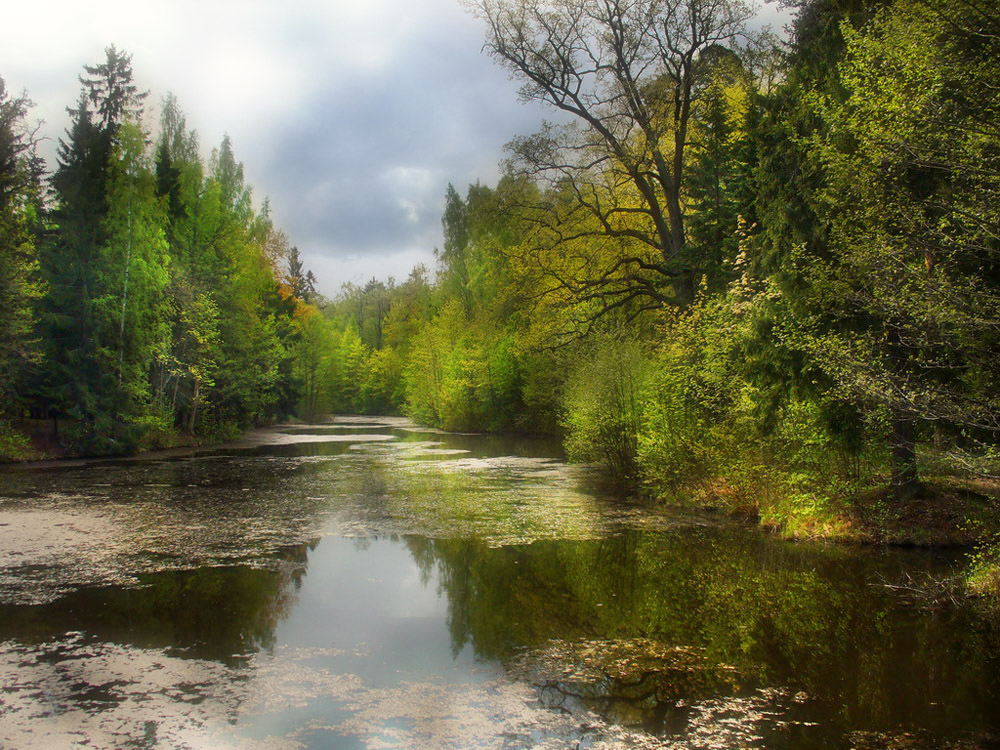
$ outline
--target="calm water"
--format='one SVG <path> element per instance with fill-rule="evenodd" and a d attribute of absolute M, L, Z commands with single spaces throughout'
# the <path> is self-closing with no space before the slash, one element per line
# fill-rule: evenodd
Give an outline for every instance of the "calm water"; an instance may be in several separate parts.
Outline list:
<path fill-rule="evenodd" d="M 716 515 L 638 507 L 602 494 L 592 469 L 565 466 L 552 442 L 449 435 L 416 430 L 401 420 L 358 420 L 272 432 L 252 445 L 194 455 L 0 472 L 0 748 L 505 748 L 990 748 L 1000 746 L 1000 634 L 968 608 L 923 608 L 889 586 L 956 571 L 961 554 L 784 543 Z"/>

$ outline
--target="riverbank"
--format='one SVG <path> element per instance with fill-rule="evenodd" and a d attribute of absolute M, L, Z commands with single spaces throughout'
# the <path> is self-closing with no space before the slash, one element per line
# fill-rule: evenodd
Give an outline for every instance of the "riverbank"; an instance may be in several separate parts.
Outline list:
<path fill-rule="evenodd" d="M 771 489 L 752 496 L 736 489 L 724 479 L 715 478 L 690 484 L 660 500 L 668 504 L 695 505 L 750 519 L 776 534 L 790 540 L 819 540 L 842 543 L 927 547 L 971 547 L 1000 534 L 1000 482 L 953 477 L 933 477 L 924 481 L 921 493 L 911 500 L 902 503 L 895 499 L 888 487 L 842 497 L 823 497 L 817 493 L 793 498 Z"/>
<path fill-rule="evenodd" d="M 887 487 L 842 497 L 791 496 L 773 490 L 759 492 L 752 497 L 718 478 L 691 484 L 659 501 L 668 505 L 695 506 L 716 510 L 757 524 L 779 537 L 793 541 L 821 541 L 835 544 L 930 548 L 963 548 L 969 551 L 969 565 L 947 581 L 936 581 L 924 592 L 931 599 L 936 595 L 929 588 L 947 589 L 947 595 L 978 598 L 993 609 L 1000 609 L 1000 482 L 935 475 L 925 480 L 920 494 L 908 502 L 898 502 Z"/>
<path fill-rule="evenodd" d="M 322 432 L 317 433 L 310 430 L 338 428 L 355 429 L 367 427 L 393 427 L 403 429 L 417 429 L 408 419 L 400 417 L 376 417 L 349 415 L 311 425 L 293 420 L 247 429 L 233 436 L 179 436 L 188 439 L 180 441 L 176 444 L 149 448 L 132 453 L 114 456 L 37 456 L 16 461 L 0 462 L 0 469 L 14 470 L 18 469 L 33 470 L 60 467 L 77 467 L 91 464 L 124 461 L 156 461 L 164 459 L 190 456 L 206 451 L 246 450 L 268 446 L 281 446 L 330 442 L 330 436 Z M 441 432 L 430 428 L 419 428 L 423 432 Z"/>
<path fill-rule="evenodd" d="M 284 422 L 277 424 L 253 428 L 240 432 L 228 432 L 224 434 L 191 435 L 177 431 L 159 431 L 154 438 L 140 443 L 140 447 L 134 452 L 106 455 L 76 455 L 47 435 L 29 434 L 19 431 L 8 430 L 0 435 L 0 467 L 34 469 L 59 466 L 80 466 L 99 461 L 118 460 L 152 460 L 187 455 L 206 449 L 247 448 L 274 442 L 276 433 L 296 423 Z"/>

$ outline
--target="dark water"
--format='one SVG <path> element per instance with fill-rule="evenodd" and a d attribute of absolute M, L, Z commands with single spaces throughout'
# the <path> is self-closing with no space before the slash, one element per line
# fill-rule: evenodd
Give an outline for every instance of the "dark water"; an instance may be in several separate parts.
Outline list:
<path fill-rule="evenodd" d="M 961 554 L 786 543 L 714 515 L 644 508 L 602 495 L 592 469 L 565 466 L 552 442 L 420 433 L 401 421 L 361 420 L 274 432 L 252 445 L 185 456 L 0 473 L 0 747 L 5 748 L 684 748 L 990 748 L 1000 746 L 1000 634 L 971 607 L 924 607 L 895 586 L 956 572 Z"/>

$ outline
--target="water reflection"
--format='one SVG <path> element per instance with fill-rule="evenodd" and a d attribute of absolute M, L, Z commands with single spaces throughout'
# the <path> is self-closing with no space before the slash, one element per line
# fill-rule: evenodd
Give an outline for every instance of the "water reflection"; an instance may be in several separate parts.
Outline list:
<path fill-rule="evenodd" d="M 254 652 L 273 650 L 277 624 L 291 612 L 306 571 L 308 552 L 316 547 L 317 541 L 286 548 L 274 557 L 283 564 L 262 568 L 238 567 L 213 567 L 142 574 L 134 587 L 84 587 L 46 604 L 23 606 L 0 604 L 0 641 L 15 640 L 24 643 L 45 643 L 72 632 L 86 633 L 89 639 L 145 649 L 162 649 L 170 655 L 217 660 L 227 664 L 239 664 Z"/>
<path fill-rule="evenodd" d="M 746 695 L 757 689 L 780 688 L 791 697 L 782 731 L 794 738 L 804 734 L 817 747 L 821 736 L 836 747 L 843 737 L 830 728 L 882 731 L 905 727 L 949 734 L 1000 727 L 1000 663 L 997 633 L 962 609 L 927 612 L 901 607 L 898 597 L 876 583 L 880 574 L 892 580 L 906 563 L 944 571 L 946 563 L 920 553 L 885 555 L 776 542 L 743 530 L 715 528 L 653 533 L 631 532 L 595 541 L 549 542 L 497 549 L 460 540 L 407 539 L 407 544 L 424 571 L 436 567 L 449 604 L 448 625 L 456 651 L 470 642 L 478 654 L 500 660 L 514 673 L 533 682 L 557 705 L 575 697 L 607 718 L 658 733 L 677 731 L 692 704 L 710 697 Z M 817 732 L 807 729 L 815 721 L 823 725 Z M 784 746 L 775 735 L 768 746 Z"/>
<path fill-rule="evenodd" d="M 909 606 L 879 582 L 918 572 L 948 574 L 956 560 L 928 553 L 786 544 L 720 518 L 619 502 L 595 489 L 592 470 L 564 465 L 551 442 L 417 431 L 405 423 L 361 419 L 342 426 L 292 428 L 250 445 L 192 455 L 0 475 L 0 747 L 68 747 L 81 740 L 103 747 L 456 748 L 793 748 L 988 747 L 1000 723 L 1000 644 L 996 630 L 961 607 L 928 611 Z"/>
<path fill-rule="evenodd" d="M 907 608 L 886 588 L 873 585 L 873 570 L 888 578 L 917 563 L 932 570 L 945 562 L 907 554 L 882 555 L 777 543 L 740 528 L 703 528 L 683 531 L 633 531 L 597 540 L 551 541 L 496 547 L 479 540 L 414 536 L 347 540 L 330 538 L 284 549 L 272 567 L 212 567 L 144 575 L 137 587 L 85 588 L 46 605 L 0 607 L 0 674 L 7 684 L 8 704 L 27 716 L 75 721 L 106 737 L 136 737 L 152 720 L 144 703 L 157 691 L 155 735 L 172 746 L 198 726 L 210 726 L 234 745 L 295 737 L 295 747 L 344 747 L 348 736 L 360 747 L 428 747 L 469 747 L 510 733 L 519 738 L 505 747 L 557 746 L 699 748 L 703 747 L 844 748 L 902 732 L 929 738 L 923 748 L 973 734 L 977 748 L 1000 721 L 996 633 L 960 610 L 928 612 Z M 0 706 L 0 727 L 25 728 Z M 55 696 L 56 706 L 43 709 L 35 695 Z"/>

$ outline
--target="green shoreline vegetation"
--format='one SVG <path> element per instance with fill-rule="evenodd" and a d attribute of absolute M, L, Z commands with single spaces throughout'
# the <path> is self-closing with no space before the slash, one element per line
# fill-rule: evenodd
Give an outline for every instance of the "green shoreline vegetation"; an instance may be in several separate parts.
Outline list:
<path fill-rule="evenodd" d="M 522 96 L 551 105 L 563 119 L 512 141 L 498 184 L 447 189 L 437 269 L 416 266 L 407 279 L 348 284 L 335 299 L 322 299 L 291 243 L 254 202 L 227 138 L 205 163 L 174 98 L 164 101 L 158 135 L 152 138 L 140 126 L 143 95 L 132 81 L 130 57 L 110 47 L 105 63 L 88 67 L 54 173 L 46 177 L 26 122 L 31 102 L 0 90 L 0 379 L 5 407 L 0 427 L 0 459 L 33 455 L 22 427 L 59 424 L 59 449 L 78 454 L 116 453 L 219 436 L 293 415 L 307 422 L 330 412 L 400 414 L 441 429 L 561 434 L 572 460 L 603 463 L 619 488 L 660 502 L 695 503 L 746 515 L 786 536 L 874 543 L 978 545 L 967 590 L 1000 600 L 1000 21 L 990 0 L 802 0 L 787 43 L 747 29 L 754 12 L 743 3 L 480 0 L 468 4 L 486 28 L 486 50 L 524 84 Z"/>

